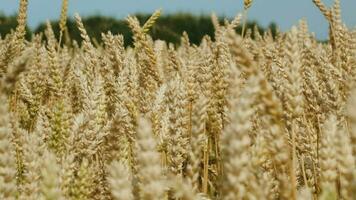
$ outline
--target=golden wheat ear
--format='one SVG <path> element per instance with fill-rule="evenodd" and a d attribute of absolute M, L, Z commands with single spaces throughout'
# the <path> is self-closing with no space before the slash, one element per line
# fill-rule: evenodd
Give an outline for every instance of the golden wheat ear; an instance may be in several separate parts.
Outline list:
<path fill-rule="evenodd" d="M 156 198 L 160 199 L 164 198 L 166 189 L 165 188 L 166 181 L 163 175 L 163 171 L 160 164 L 160 155 L 155 148 L 157 148 L 155 139 L 152 131 L 151 124 L 147 119 L 141 118 L 138 121 L 138 128 L 137 132 L 138 136 L 138 140 L 136 144 L 137 153 L 138 169 L 138 177 L 140 182 L 139 186 L 140 190 L 140 199 L 144 200 L 148 200 Z"/>
<path fill-rule="evenodd" d="M 253 0 L 244 0 L 244 9 L 246 10 L 250 8 L 252 6 Z"/>
<path fill-rule="evenodd" d="M 111 192 L 115 200 L 133 200 L 134 198 L 132 184 L 132 176 L 131 172 L 126 164 L 121 163 L 117 161 L 113 161 L 108 168 L 109 174 L 107 178 L 110 185 Z"/>
<path fill-rule="evenodd" d="M 147 33 L 149 30 L 156 22 L 161 15 L 162 14 L 162 10 L 160 9 L 158 10 L 156 10 L 152 15 L 146 22 L 142 28 L 144 33 Z"/>
<path fill-rule="evenodd" d="M 55 155 L 48 151 L 45 151 L 43 157 L 44 157 L 43 161 L 43 165 L 41 169 L 42 182 L 40 186 L 40 194 L 41 198 L 46 199 L 66 200 L 65 199 L 63 192 L 62 194 L 61 186 L 60 167 L 57 162 Z"/>
<path fill-rule="evenodd" d="M 331 12 L 329 8 L 327 8 L 327 6 L 320 0 L 313 0 L 313 2 L 319 9 L 326 19 L 330 21 L 331 19 Z"/>
<path fill-rule="evenodd" d="M 62 37 L 66 37 L 67 25 L 67 20 L 68 4 L 68 0 L 62 0 L 62 6 L 61 10 L 59 26 L 60 28 L 60 35 L 59 44 L 61 44 L 62 38 Z"/>
<path fill-rule="evenodd" d="M 27 19 L 27 18 L 28 0 L 21 0 L 20 3 L 19 9 L 19 13 L 17 18 L 18 26 L 17 24 L 15 35 L 16 33 L 16 38 L 18 41 L 18 43 L 23 43 L 23 41 L 25 38 L 26 31 Z"/>
<path fill-rule="evenodd" d="M 78 13 L 75 14 L 75 18 L 77 25 L 77 26 L 80 32 L 80 34 L 83 40 L 83 45 L 85 50 L 89 52 L 90 51 L 95 48 L 94 47 L 93 44 L 92 44 L 89 36 L 84 26 L 82 19 Z"/>
<path fill-rule="evenodd" d="M 0 138 L 0 183 L 1 187 L 0 188 L 0 196 L 4 199 L 15 199 L 17 195 L 16 178 L 17 174 L 16 157 L 16 149 L 12 141 L 12 131 L 13 133 L 11 122 L 11 118 L 8 106 L 7 99 L 3 92 L 0 90 Z"/>

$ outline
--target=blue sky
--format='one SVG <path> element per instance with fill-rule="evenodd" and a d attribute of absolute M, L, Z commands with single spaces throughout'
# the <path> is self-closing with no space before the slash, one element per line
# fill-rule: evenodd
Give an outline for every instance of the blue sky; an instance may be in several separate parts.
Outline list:
<path fill-rule="evenodd" d="M 83 16 L 94 14 L 99 14 L 121 18 L 134 13 L 140 12 L 147 13 L 151 13 L 158 8 L 162 8 L 164 13 L 185 12 L 191 12 L 197 14 L 205 13 L 209 14 L 214 12 L 219 15 L 232 16 L 241 11 L 243 6 L 243 0 L 69 0 L 69 15 L 73 16 L 76 12 Z M 276 22 L 282 30 L 287 30 L 293 25 L 297 24 L 300 19 L 305 18 L 307 19 L 311 31 L 316 33 L 318 38 L 323 39 L 327 37 L 327 24 L 322 16 L 312 3 L 312 0 L 255 0 L 249 13 L 249 18 L 257 21 L 263 25 L 266 26 L 272 22 Z M 34 28 L 38 23 L 49 19 L 57 19 L 60 13 L 61 0 L 29 0 L 29 25 Z M 341 0 L 344 22 L 350 27 L 356 27 L 356 0 Z M 17 10 L 19 0 L 1 0 L 0 11 L 9 14 L 14 14 Z M 333 0 L 324 0 L 325 4 L 331 5 Z"/>

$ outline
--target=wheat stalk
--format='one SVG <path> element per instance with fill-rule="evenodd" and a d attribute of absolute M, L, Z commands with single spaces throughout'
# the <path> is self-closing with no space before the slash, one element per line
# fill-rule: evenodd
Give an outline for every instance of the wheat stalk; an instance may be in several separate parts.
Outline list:
<path fill-rule="evenodd" d="M 245 34 L 245 32 L 247 20 L 248 11 L 251 6 L 252 6 L 253 0 L 244 0 L 244 21 L 241 34 L 243 38 Z"/>

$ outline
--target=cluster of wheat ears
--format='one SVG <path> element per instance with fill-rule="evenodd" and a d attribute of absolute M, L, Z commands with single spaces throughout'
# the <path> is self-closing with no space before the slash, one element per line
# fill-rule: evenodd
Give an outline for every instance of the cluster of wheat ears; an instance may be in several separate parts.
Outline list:
<path fill-rule="evenodd" d="M 64 0 L 60 20 L 60 37 L 56 38 L 49 22 L 45 33 L 33 36 L 30 41 L 24 40 L 28 0 L 20 0 L 17 29 L 0 39 L 0 200 L 7 200 L 77 200 L 98 199 L 135 200 L 173 199 L 186 200 L 209 199 L 237 200 L 290 199 L 351 200 L 356 198 L 356 94 L 353 90 L 356 82 L 356 31 L 345 26 L 341 20 L 339 0 L 330 9 L 319 0 L 312 0 L 329 23 L 329 42 L 321 43 L 309 32 L 306 21 L 302 20 L 299 25 L 286 32 L 278 32 L 274 38 L 269 30 L 262 35 L 257 31 L 246 30 L 245 36 L 239 36 L 234 29 L 240 25 L 241 15 L 223 24 L 213 14 L 212 19 L 215 29 L 215 38 L 204 37 L 199 45 L 192 45 L 187 34 L 183 33 L 180 45 L 176 46 L 151 38 L 148 33 L 161 13 L 155 12 L 142 27 L 136 17 L 127 16 L 127 22 L 133 32 L 134 46 L 125 49 L 122 36 L 109 33 L 102 33 L 103 44 L 92 43 L 78 14 L 75 18 L 83 40 L 81 44 L 70 40 L 66 30 L 68 0 Z M 245 1 L 245 16 L 253 1 Z"/>

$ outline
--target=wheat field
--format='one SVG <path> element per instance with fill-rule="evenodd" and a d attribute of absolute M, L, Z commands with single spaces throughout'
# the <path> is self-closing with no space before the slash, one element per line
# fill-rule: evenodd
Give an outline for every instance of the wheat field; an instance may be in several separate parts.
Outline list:
<path fill-rule="evenodd" d="M 287 32 L 278 32 L 274 38 L 269 30 L 263 34 L 248 29 L 240 36 L 234 29 L 239 26 L 245 27 L 248 9 L 254 4 L 251 0 L 246 0 L 244 13 L 221 25 L 216 15 L 211 17 L 216 31 L 214 38 L 204 37 L 199 45 L 190 44 L 188 35 L 183 32 L 180 45 L 176 46 L 150 37 L 149 31 L 161 14 L 159 9 L 142 25 L 135 16 L 128 16 L 126 20 L 133 33 L 134 46 L 125 48 L 122 36 L 102 32 L 102 45 L 92 42 L 79 15 L 74 16 L 83 41 L 79 43 L 70 39 L 66 28 L 68 0 L 64 0 L 60 20 L 60 37 L 57 39 L 49 21 L 45 32 L 33 36 L 31 40 L 25 40 L 28 0 L 20 0 L 17 28 L 0 40 L 0 200 L 156 200 L 206 200 L 210 199 L 235 200 L 356 200 L 356 64 L 356 31 L 345 26 L 341 19 L 340 0 L 335 0 L 333 7 L 328 7 L 320 0 L 312 0 L 329 24 L 329 40 L 325 43 L 320 42 L 309 32 L 307 22 L 303 20 Z"/>

